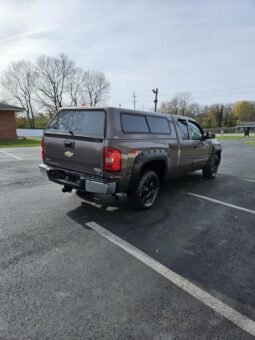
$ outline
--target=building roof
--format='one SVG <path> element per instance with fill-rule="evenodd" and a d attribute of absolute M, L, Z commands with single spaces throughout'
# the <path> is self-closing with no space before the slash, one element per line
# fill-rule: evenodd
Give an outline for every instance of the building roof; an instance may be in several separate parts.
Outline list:
<path fill-rule="evenodd" d="M 10 111 L 21 112 L 25 110 L 23 107 L 19 107 L 11 105 L 6 104 L 4 103 L 0 103 L 0 111 Z"/>
<path fill-rule="evenodd" d="M 252 122 L 240 122 L 238 126 L 235 127 L 255 127 L 255 121 L 250 121 Z"/>

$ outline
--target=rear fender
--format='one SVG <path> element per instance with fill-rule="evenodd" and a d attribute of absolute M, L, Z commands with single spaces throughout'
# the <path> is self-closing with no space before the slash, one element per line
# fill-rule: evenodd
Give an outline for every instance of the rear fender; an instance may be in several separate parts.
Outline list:
<path fill-rule="evenodd" d="M 134 160 L 133 168 L 132 170 L 129 188 L 129 191 L 132 191 L 136 186 L 141 176 L 145 169 L 150 167 L 150 164 L 153 164 L 153 162 L 158 161 L 164 162 L 163 176 L 160 178 L 160 182 L 164 180 L 167 174 L 168 166 L 168 159 L 167 150 L 163 149 L 160 149 L 156 150 L 152 150 L 144 151 L 138 154 Z"/>

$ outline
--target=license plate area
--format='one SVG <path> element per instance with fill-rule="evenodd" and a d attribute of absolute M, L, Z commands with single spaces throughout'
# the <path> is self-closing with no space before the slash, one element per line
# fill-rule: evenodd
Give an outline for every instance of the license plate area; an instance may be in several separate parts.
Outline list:
<path fill-rule="evenodd" d="M 67 172 L 63 170 L 50 170 L 49 173 L 49 179 L 53 180 L 54 181 L 62 181 L 67 182 L 76 186 L 81 186 L 81 179 L 79 175 L 73 173 Z"/>

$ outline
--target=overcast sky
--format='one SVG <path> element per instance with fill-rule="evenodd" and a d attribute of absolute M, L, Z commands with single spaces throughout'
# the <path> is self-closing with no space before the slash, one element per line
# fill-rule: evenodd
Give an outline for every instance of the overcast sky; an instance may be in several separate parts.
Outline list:
<path fill-rule="evenodd" d="M 152 88 L 159 87 L 159 101 L 170 99 L 176 92 L 189 91 L 193 93 L 193 100 L 202 104 L 218 102 L 227 103 L 242 99 L 255 100 L 255 0 L 185 0 L 181 1 L 167 0 L 48 0 L 0 0 L 0 71 L 4 70 L 10 61 L 24 59 L 34 60 L 39 54 L 56 55 L 63 52 L 75 60 L 78 66 L 104 72 L 112 84 L 111 97 L 108 104 L 132 107 L 131 96 L 135 89 L 137 97 L 137 106 L 142 109 L 150 109 L 153 105 L 153 97 Z"/>

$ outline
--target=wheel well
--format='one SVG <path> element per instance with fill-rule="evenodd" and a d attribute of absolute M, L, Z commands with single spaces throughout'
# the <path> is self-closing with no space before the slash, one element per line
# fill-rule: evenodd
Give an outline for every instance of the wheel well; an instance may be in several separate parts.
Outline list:
<path fill-rule="evenodd" d="M 216 151 L 215 153 L 219 158 L 219 164 L 221 161 L 221 151 Z"/>
<path fill-rule="evenodd" d="M 148 170 L 152 170 L 155 171 L 159 178 L 160 182 L 163 182 L 164 178 L 165 180 L 166 170 L 166 165 L 165 161 L 161 160 L 156 160 L 145 164 L 142 169 L 141 173 L 143 173 Z"/>

